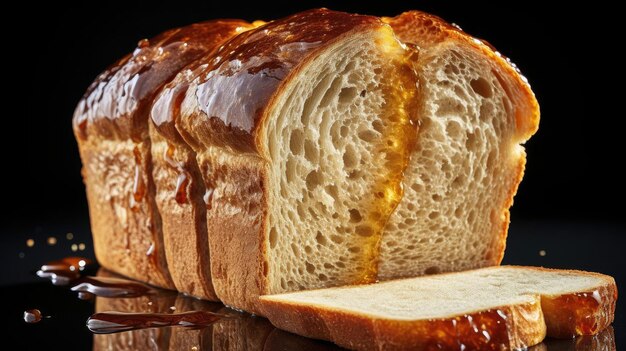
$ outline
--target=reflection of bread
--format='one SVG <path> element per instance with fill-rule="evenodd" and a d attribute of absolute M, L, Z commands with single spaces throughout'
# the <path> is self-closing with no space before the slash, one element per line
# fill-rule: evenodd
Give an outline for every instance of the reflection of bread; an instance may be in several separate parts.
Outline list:
<path fill-rule="evenodd" d="M 281 351 L 296 350 L 319 351 L 337 351 L 344 350 L 343 348 L 327 342 L 319 340 L 307 338 L 278 329 L 274 329 L 268 336 L 265 342 L 263 351 Z"/>
<path fill-rule="evenodd" d="M 502 266 L 366 285 L 315 290 L 260 297 L 265 314 L 276 327 L 305 336 L 329 340 L 345 347 L 362 350 L 389 349 L 426 349 L 464 345 L 470 349 L 522 348 L 540 343 L 545 336 L 562 337 L 596 334 L 613 322 L 617 292 L 614 278 L 595 273 L 526 267 Z"/>
<path fill-rule="evenodd" d="M 159 349 L 164 345 L 169 345 L 171 332 L 170 328 L 152 328 L 112 334 L 94 334 L 94 351 L 117 350 L 149 350 L 154 349 L 155 344 L 160 346 Z M 165 292 L 161 295 L 153 295 L 141 297 L 129 298 L 109 298 L 97 297 L 95 301 L 95 312 L 107 312 L 111 311 L 137 313 L 169 313 L 174 312 L 169 308 L 175 305 L 176 299 L 176 294 Z M 118 276 L 103 269 L 98 270 L 98 276 L 103 277 L 118 277 Z"/>
<path fill-rule="evenodd" d="M 169 350 L 193 350 L 193 347 L 197 347 L 197 350 L 213 350 L 212 346 L 213 344 L 212 338 L 213 330 L 213 326 L 210 326 L 198 329 L 178 327 L 172 327 L 169 343 Z M 187 297 L 179 294 L 175 305 L 177 313 L 202 310 L 203 311 L 218 312 L 223 309 L 223 305 L 217 303 L 213 303 Z"/>
<path fill-rule="evenodd" d="M 225 304 L 258 313 L 258 295 L 365 282 L 498 264 L 502 256 L 508 221 L 508 209 L 522 174 L 525 156 L 521 145 L 538 127 L 538 105 L 523 78 L 494 50 L 434 17 L 412 11 L 390 20 L 320 9 L 304 12 L 257 27 L 242 22 L 221 31 L 215 21 L 203 33 L 203 46 L 192 39 L 188 44 L 204 54 L 192 57 L 172 49 L 164 57 L 145 55 L 145 66 L 155 62 L 147 76 L 152 89 L 131 113 L 110 120 L 98 97 L 104 91 L 105 101 L 126 108 L 126 94 L 115 87 L 133 85 L 136 75 L 123 73 L 134 67 L 134 55 L 95 83 L 77 109 L 74 122 L 84 165 L 96 250 L 102 264 L 123 274 L 171 288 L 164 253 L 175 285 L 181 291 L 211 299 L 211 279 L 217 295 Z M 212 273 L 209 281 L 204 223 L 205 210 Z M 160 44 L 155 41 L 137 52 L 156 53 Z M 131 196 L 133 185 L 140 190 L 141 199 Z M 148 128 L 148 111 L 154 123 Z"/>
<path fill-rule="evenodd" d="M 118 350 L 192 350 L 195 346 L 197 350 L 234 351 L 267 351 L 300 350 L 322 351 L 341 350 L 336 346 L 320 341 L 306 338 L 276 329 L 266 318 L 254 317 L 225 308 L 222 304 L 212 303 L 181 295 L 177 296 L 164 291 L 162 295 L 158 294 L 150 297 L 128 298 L 108 298 L 96 297 L 96 312 L 104 312 L 109 311 L 143 313 L 153 312 L 158 313 L 177 313 L 193 311 L 209 311 L 223 314 L 229 316 L 208 327 L 197 329 L 177 327 L 154 328 L 110 334 L 95 334 L 93 351 Z M 117 276 L 101 268 L 97 276 L 113 277 Z"/>
<path fill-rule="evenodd" d="M 589 336 L 582 336 L 571 339 L 547 339 L 540 344 L 529 348 L 529 351 L 615 351 L 616 349 L 614 332 L 613 327 L 609 326 L 597 335 Z"/>

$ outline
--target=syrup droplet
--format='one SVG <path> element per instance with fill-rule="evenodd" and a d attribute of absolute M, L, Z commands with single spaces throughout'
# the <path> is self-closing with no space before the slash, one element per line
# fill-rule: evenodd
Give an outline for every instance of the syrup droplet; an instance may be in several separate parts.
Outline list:
<path fill-rule="evenodd" d="M 188 203 L 188 198 L 187 193 L 188 191 L 189 179 L 184 171 L 180 173 L 177 179 L 176 186 L 175 195 L 175 199 L 177 203 L 182 205 Z"/>
<path fill-rule="evenodd" d="M 135 170 L 134 181 L 133 185 L 132 196 L 130 200 L 130 206 L 134 211 L 138 210 L 138 203 L 142 202 L 146 192 L 146 186 L 143 179 L 142 174 L 141 163 L 142 165 L 142 159 L 140 151 L 138 147 L 135 147 L 133 151 L 135 160 Z"/>
<path fill-rule="evenodd" d="M 42 318 L 41 312 L 37 309 L 29 309 L 24 312 L 23 317 L 24 321 L 29 324 L 36 323 L 40 322 Z"/>
<path fill-rule="evenodd" d="M 38 270 L 36 274 L 40 277 L 50 279 L 53 285 L 66 285 L 80 277 L 80 272 L 88 265 L 92 263 L 91 260 L 80 257 L 67 257 L 60 260 L 49 262 L 41 266 L 40 270 Z"/>
<path fill-rule="evenodd" d="M 150 256 L 154 253 L 155 249 L 155 245 L 156 244 L 152 243 L 151 244 L 147 251 L 146 250 L 146 255 L 149 256 Z"/>
<path fill-rule="evenodd" d="M 143 39 L 139 41 L 138 40 L 137 46 L 140 48 L 144 48 L 149 46 L 150 44 L 149 40 L 147 39 Z"/>
<path fill-rule="evenodd" d="M 207 189 L 203 197 L 203 199 L 206 205 L 207 209 L 209 209 L 210 210 L 212 206 L 211 204 L 214 190 L 210 188 L 208 189 Z"/>
<path fill-rule="evenodd" d="M 207 311 L 191 311 L 189 312 L 174 314 L 150 313 L 134 313 L 112 312 L 97 313 L 91 316 L 87 321 L 87 326 L 90 331 L 97 334 L 106 334 L 141 329 L 172 326 L 178 326 L 194 328 L 199 328 L 208 326 L 221 319 L 227 316 Z"/>

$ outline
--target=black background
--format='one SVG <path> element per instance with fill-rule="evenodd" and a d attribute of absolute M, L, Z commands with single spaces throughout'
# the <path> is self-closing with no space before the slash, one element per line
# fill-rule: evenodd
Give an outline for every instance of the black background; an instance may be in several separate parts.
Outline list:
<path fill-rule="evenodd" d="M 212 18 L 272 19 L 312 7 L 321 7 L 377 15 L 394 15 L 411 8 L 429 11 L 459 25 L 469 33 L 489 41 L 517 64 L 528 78 L 541 104 L 542 117 L 539 132 L 527 145 L 529 163 L 513 211 L 513 219 L 560 219 L 618 221 L 623 223 L 624 175 L 616 169 L 626 158 L 623 154 L 623 88 L 618 88 L 623 69 L 615 50 L 625 42 L 618 34 L 621 21 L 610 20 L 618 14 L 612 9 L 598 4 L 549 8 L 530 2 L 517 3 L 482 1 L 379 1 L 352 2 L 309 2 L 295 1 L 283 4 L 261 1 L 249 6 L 233 1 L 188 3 L 182 0 L 166 5 L 126 2 L 123 6 L 107 0 L 99 7 L 80 7 L 69 9 L 32 8 L 3 15 L 23 18 L 19 25 L 3 24 L 5 57 L 9 62 L 4 64 L 5 86 L 9 91 L 4 100 L 4 190 L 7 207 L 3 212 L 12 221 L 42 221 L 75 215 L 83 218 L 87 215 L 84 191 L 80 178 L 80 162 L 70 123 L 74 107 L 91 81 L 110 64 L 133 49 L 140 39 L 153 36 L 166 29 Z M 611 88 L 617 81 L 618 89 Z"/>
<path fill-rule="evenodd" d="M 459 25 L 467 32 L 487 40 L 515 62 L 529 80 L 541 106 L 540 130 L 527 144 L 528 162 L 525 176 L 512 209 L 512 223 L 505 263 L 597 270 L 616 276 L 618 284 L 623 281 L 625 264 L 623 240 L 626 234 L 624 174 L 619 170 L 624 163 L 624 118 L 623 57 L 616 52 L 625 44 L 619 11 L 600 2 L 549 8 L 542 2 L 444 1 L 370 1 L 352 2 L 312 2 L 296 1 L 285 3 L 262 1 L 247 6 L 238 2 L 178 1 L 167 4 L 110 1 L 70 8 L 51 8 L 22 3 L 13 11 L 2 10 L 3 56 L 2 141 L 2 219 L 0 223 L 1 267 L 0 285 L 16 289 L 18 284 L 33 280 L 32 270 L 44 260 L 68 254 L 70 242 L 64 239 L 65 232 L 74 232 L 75 238 L 71 243 L 86 242 L 87 250 L 81 254 L 92 256 L 89 232 L 87 206 L 80 174 L 80 160 L 71 127 L 73 109 L 88 85 L 107 66 L 133 49 L 140 39 L 153 36 L 166 29 L 212 18 L 273 19 L 312 7 L 323 7 L 367 14 L 392 16 L 408 9 L 426 10 Z M 617 331 L 624 326 L 623 310 L 618 304 Z M 53 248 L 42 241 L 51 234 L 60 239 Z M 26 238 L 36 238 L 35 248 L 26 248 Z M 23 312 L 25 302 L 14 306 Z M 546 257 L 537 255 L 539 250 L 546 250 Z"/>

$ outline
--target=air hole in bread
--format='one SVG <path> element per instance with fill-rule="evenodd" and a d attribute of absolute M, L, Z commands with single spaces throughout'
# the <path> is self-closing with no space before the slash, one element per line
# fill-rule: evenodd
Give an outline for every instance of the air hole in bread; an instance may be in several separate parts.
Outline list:
<path fill-rule="evenodd" d="M 357 209 L 351 209 L 349 210 L 350 218 L 350 222 L 353 223 L 357 223 L 361 222 L 362 218 L 361 214 L 360 213 Z"/>
<path fill-rule="evenodd" d="M 338 99 L 340 104 L 347 104 L 352 102 L 356 96 L 357 94 L 357 89 L 354 87 L 344 87 L 346 88 L 342 88 L 339 94 L 339 98 Z"/>

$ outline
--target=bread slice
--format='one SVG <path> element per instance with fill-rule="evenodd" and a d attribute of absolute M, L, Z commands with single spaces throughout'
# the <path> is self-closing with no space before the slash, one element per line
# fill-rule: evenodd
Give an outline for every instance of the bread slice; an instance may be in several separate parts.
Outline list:
<path fill-rule="evenodd" d="M 164 247 L 169 271 L 177 290 L 196 297 L 217 301 L 210 274 L 210 256 L 206 223 L 206 206 L 203 199 L 206 189 L 196 161 L 196 154 L 184 141 L 174 126 L 174 121 L 178 113 L 169 109 L 171 99 L 177 99 L 186 89 L 185 79 L 190 71 L 200 59 L 196 59 L 191 65 L 183 70 L 162 89 L 164 93 L 155 98 L 150 113 L 152 123 L 147 121 L 151 143 L 152 171 L 155 187 L 155 201 L 161 217 Z M 210 21 L 210 29 L 204 32 L 203 47 L 206 53 L 210 53 L 231 37 L 253 27 L 249 23 L 237 20 Z"/>
<path fill-rule="evenodd" d="M 216 34 L 222 30 L 233 33 L 233 23 L 215 22 L 202 23 L 168 31 L 150 40 L 142 40 L 135 51 L 118 62 L 98 77 L 87 91 L 75 110 L 73 124 L 83 164 L 83 177 L 86 185 L 96 257 L 101 265 L 121 274 L 159 286 L 172 289 L 176 287 L 168 271 L 161 225 L 161 217 L 157 207 L 152 171 L 153 166 L 148 122 L 150 110 L 155 94 L 185 66 L 216 46 L 224 38 Z M 198 239 L 192 225 L 186 226 L 189 241 L 195 243 Z M 195 274 L 183 275 L 176 269 L 175 275 L 181 289 L 188 287 L 180 280 Z M 203 280 L 206 296 L 210 297 L 210 286 Z M 170 217 L 174 217 L 179 214 L 174 210 Z M 192 294 L 201 290 L 189 289 Z M 168 225 L 168 234 L 172 234 Z M 177 254 L 188 254 L 182 251 Z"/>
<path fill-rule="evenodd" d="M 613 320 L 617 295 L 615 281 L 611 277 L 595 273 L 527 267 L 503 266 L 385 282 L 377 284 L 315 290 L 260 297 L 263 312 L 275 326 L 301 335 L 328 340 L 347 348 L 361 350 L 426 350 L 443 348 L 448 349 L 517 349 L 539 344 L 545 336 L 560 337 L 596 334 L 608 326 Z"/>
<path fill-rule="evenodd" d="M 174 101 L 170 109 L 181 112 L 174 125 L 194 151 L 206 186 L 207 217 L 213 282 L 218 296 L 225 304 L 258 314 L 257 296 L 287 291 L 375 281 L 379 242 L 383 227 L 401 196 L 401 178 L 416 131 L 415 107 L 416 77 L 408 59 L 414 52 L 397 41 L 390 27 L 374 17 L 354 15 L 322 9 L 305 12 L 272 22 L 234 37 L 211 56 L 201 59 L 183 98 Z"/>
<path fill-rule="evenodd" d="M 415 149 L 405 172 L 403 184 L 404 193 L 402 200 L 387 223 L 381 244 L 378 276 L 381 280 L 498 265 L 503 257 L 509 220 L 509 208 L 523 175 L 526 155 L 521 145 L 537 130 L 539 118 L 539 106 L 529 86 L 512 64 L 486 43 L 466 34 L 437 17 L 417 11 L 410 11 L 393 18 L 382 19 L 390 24 L 398 38 L 409 45 L 418 45 L 420 54 L 415 63 L 420 82 L 419 105 L 420 130 Z"/>

